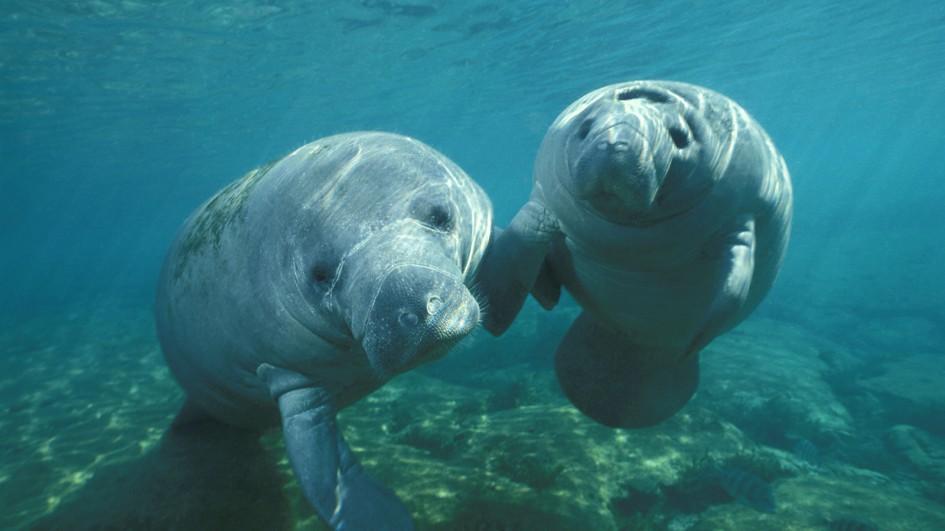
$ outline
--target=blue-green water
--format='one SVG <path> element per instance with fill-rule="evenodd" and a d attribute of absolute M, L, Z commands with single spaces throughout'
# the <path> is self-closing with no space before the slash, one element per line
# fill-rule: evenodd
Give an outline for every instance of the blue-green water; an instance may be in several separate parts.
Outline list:
<path fill-rule="evenodd" d="M 795 191 L 794 231 L 781 277 L 753 319 L 709 347 L 700 394 L 679 417 L 652 431 L 617 433 L 579 416 L 557 392 L 549 358 L 574 309 L 545 315 L 531 303 L 506 337 L 469 337 L 446 360 L 396 382 L 342 415 L 348 437 L 367 467 L 405 499 L 422 528 L 518 529 L 721 528 L 824 528 L 827 519 L 855 518 L 883 529 L 945 528 L 945 261 L 945 7 L 934 2 L 497 2 L 7 2 L 0 7 L 0 406 L 0 502 L 3 526 L 67 528 L 111 525 L 122 528 L 258 525 L 253 515 L 280 527 L 316 525 L 287 472 L 278 437 L 268 438 L 245 489 L 215 494 L 198 469 L 181 475 L 140 472 L 180 453 L 157 443 L 182 399 L 160 358 L 150 317 L 157 274 L 167 248 L 186 214 L 229 181 L 318 137 L 351 130 L 387 130 L 420 138 L 453 159 L 486 189 L 503 226 L 529 195 L 532 162 L 545 129 L 566 105 L 593 88 L 628 79 L 671 79 L 709 86 L 737 100 L 764 126 L 790 165 Z M 707 454 L 714 463 L 741 456 L 774 488 L 779 510 L 766 515 L 686 479 Z M 793 450 L 799 438 L 814 443 L 821 463 L 812 468 Z M 184 499 L 206 501 L 208 520 L 187 520 Z M 156 503 L 165 490 L 195 493 Z"/>

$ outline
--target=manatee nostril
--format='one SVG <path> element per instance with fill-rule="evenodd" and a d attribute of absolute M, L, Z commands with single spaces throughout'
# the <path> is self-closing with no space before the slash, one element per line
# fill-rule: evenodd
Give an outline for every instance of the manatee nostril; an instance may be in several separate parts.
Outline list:
<path fill-rule="evenodd" d="M 431 316 L 435 315 L 440 310 L 443 305 L 443 302 L 441 298 L 437 296 L 431 296 L 428 300 L 426 307 L 427 314 Z"/>
<path fill-rule="evenodd" d="M 413 327 L 417 325 L 419 321 L 418 317 L 415 313 L 407 311 L 402 311 L 400 314 L 398 319 L 401 325 L 405 327 Z"/>
<path fill-rule="evenodd" d="M 596 144 L 596 148 L 601 151 L 606 151 L 625 152 L 630 150 L 630 143 L 624 140 L 602 140 Z"/>
<path fill-rule="evenodd" d="M 594 120 L 591 117 L 583 121 L 577 133 L 578 138 L 581 140 L 585 140 L 590 132 Z"/>
<path fill-rule="evenodd" d="M 690 144 L 690 140 L 689 136 L 685 131 L 678 127 L 672 126 L 668 128 L 669 134 L 673 142 L 676 147 L 681 149 L 686 147 Z"/>
<path fill-rule="evenodd" d="M 643 87 L 635 87 L 633 88 L 625 89 L 621 90 L 616 93 L 616 99 L 619 101 L 625 101 L 635 99 L 644 99 L 656 103 L 668 103 L 670 100 L 669 96 L 659 91 Z"/>

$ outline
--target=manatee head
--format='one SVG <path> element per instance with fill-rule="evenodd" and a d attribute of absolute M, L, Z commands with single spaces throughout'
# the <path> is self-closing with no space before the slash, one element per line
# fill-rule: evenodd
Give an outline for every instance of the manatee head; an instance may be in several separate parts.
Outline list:
<path fill-rule="evenodd" d="M 389 134 L 365 133 L 326 138 L 312 162 L 311 181 L 302 196 L 306 202 L 294 258 L 297 289 L 305 296 L 310 326 L 323 338 L 363 353 L 376 376 L 382 380 L 439 356 L 475 328 L 480 318 L 480 307 L 467 286 L 488 242 L 491 225 L 491 205 L 482 190 L 458 167 L 436 151 L 412 139 Z"/>
<path fill-rule="evenodd" d="M 462 271 L 444 252 L 443 240 L 448 238 L 445 227 L 408 220 L 375 234 L 370 245 L 346 256 L 332 293 L 354 339 L 360 343 L 374 372 L 382 379 L 440 356 L 471 331 L 479 323 L 480 309 L 476 300 L 464 284 Z"/>
<path fill-rule="evenodd" d="M 551 166 L 550 172 L 537 165 L 539 179 L 555 178 L 558 183 L 545 183 L 545 188 L 558 189 L 592 212 L 610 222 L 627 225 L 648 225 L 677 215 L 691 208 L 709 192 L 718 175 L 715 165 L 720 149 L 715 132 L 708 126 L 701 110 L 702 102 L 698 88 L 680 83 L 649 81 L 637 81 L 608 86 L 590 93 L 569 106 L 549 129 L 539 155 L 539 164 L 544 158 Z"/>

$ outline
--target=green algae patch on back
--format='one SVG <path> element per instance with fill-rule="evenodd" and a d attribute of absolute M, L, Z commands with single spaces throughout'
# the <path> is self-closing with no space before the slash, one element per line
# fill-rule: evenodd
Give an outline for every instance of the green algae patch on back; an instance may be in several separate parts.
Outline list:
<path fill-rule="evenodd" d="M 245 203 L 258 181 L 274 166 L 274 162 L 252 170 L 239 179 L 231 183 L 211 198 L 199 211 L 196 215 L 190 229 L 182 241 L 179 256 L 179 260 L 175 269 L 175 278 L 181 277 L 191 256 L 202 251 L 208 245 L 212 245 L 214 249 L 219 249 L 222 232 L 234 220 L 243 218 Z"/>

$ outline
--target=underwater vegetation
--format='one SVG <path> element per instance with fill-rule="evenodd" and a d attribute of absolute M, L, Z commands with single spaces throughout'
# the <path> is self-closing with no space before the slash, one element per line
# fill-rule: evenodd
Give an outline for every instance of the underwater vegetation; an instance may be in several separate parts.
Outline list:
<path fill-rule="evenodd" d="M 719 483 L 726 493 L 737 501 L 763 513 L 774 513 L 777 509 L 772 486 L 751 472 L 737 468 L 726 467 L 717 472 Z"/>
<path fill-rule="evenodd" d="M 792 449 L 793 454 L 801 460 L 812 466 L 820 466 L 821 462 L 821 457 L 820 452 L 816 445 L 809 440 L 801 438 L 794 445 Z"/>
<path fill-rule="evenodd" d="M 785 375 L 803 365 L 789 361 L 794 358 L 818 368 L 821 338 L 794 326 L 755 318 L 708 349 L 703 390 L 677 416 L 654 428 L 627 432 L 608 429 L 584 418 L 558 393 L 552 372 L 519 348 L 501 359 L 501 370 L 492 369 L 498 341 L 480 334 L 439 364 L 400 378 L 343 413 L 345 435 L 371 474 L 394 488 L 416 518 L 420 529 L 553 529 L 586 530 L 830 529 L 935 529 L 945 527 L 942 487 L 943 440 L 932 430 L 890 422 L 895 416 L 882 401 L 872 401 L 873 414 L 860 415 L 858 402 L 825 381 L 839 377 L 826 365 L 808 372 L 803 386 Z M 2 516 L 5 528 L 80 529 L 165 528 L 174 521 L 186 528 L 258 529 L 264 520 L 273 529 L 323 529 L 299 493 L 277 433 L 256 438 L 225 432 L 199 437 L 166 432 L 182 397 L 164 368 L 146 313 L 105 311 L 34 321 L 0 335 L 0 348 L 20 354 L 0 358 L 0 389 L 6 408 L 0 426 L 8 434 L 0 450 L 0 498 L 9 511 Z M 762 437 L 753 422 L 764 414 L 751 410 L 785 395 L 796 405 L 775 437 Z M 769 485 L 777 508 L 772 514 L 752 507 L 750 484 Z M 725 488 L 719 470 L 737 470 L 743 478 Z M 523 326 L 534 327 L 543 314 L 528 311 Z M 97 378 L 106 355 L 112 377 Z M 761 384 L 743 378 L 750 367 Z M 728 384 L 740 370 L 742 385 Z M 736 405 L 747 410 L 730 416 Z"/>
<path fill-rule="evenodd" d="M 540 456 L 532 454 L 521 456 L 514 456 L 502 453 L 496 460 L 495 470 L 499 473 L 514 481 L 525 484 L 538 491 L 553 487 L 557 478 L 566 467 L 560 464 L 556 465 L 547 463 Z"/>
<path fill-rule="evenodd" d="M 641 490 L 636 488 L 629 484 L 627 484 L 623 495 L 611 499 L 610 506 L 612 511 L 627 517 L 632 517 L 638 515 L 644 515 L 649 512 L 661 502 L 662 498 L 658 493 Z"/>
<path fill-rule="evenodd" d="M 401 444 L 407 445 L 428 452 L 430 456 L 439 459 L 448 459 L 461 450 L 467 436 L 463 432 L 445 435 L 440 432 L 434 427 L 415 424 L 404 429 L 395 440 Z"/>
<path fill-rule="evenodd" d="M 725 457 L 716 457 L 707 453 L 679 468 L 678 478 L 671 483 L 661 485 L 653 492 L 642 492 L 630 485 L 626 487 L 627 496 L 615 500 L 617 509 L 625 513 L 646 512 L 655 508 L 662 514 L 662 519 L 666 519 L 677 513 L 696 514 L 701 513 L 713 506 L 737 502 L 762 513 L 775 513 L 774 486 L 777 481 L 797 474 L 779 455 L 763 450 L 745 450 Z"/>
<path fill-rule="evenodd" d="M 587 420 L 556 391 L 553 374 L 525 355 L 506 357 L 502 371 L 488 369 L 497 344 L 494 339 L 478 335 L 456 353 L 458 358 L 400 378 L 342 414 L 346 436 L 370 473 L 393 487 L 416 517 L 420 529 L 566 529 L 570 530 L 669 529 L 936 529 L 945 526 L 941 476 L 942 441 L 935 433 L 913 426 L 858 416 L 855 408 L 840 433 L 830 433 L 816 422 L 809 424 L 832 435 L 815 444 L 821 465 L 811 466 L 810 448 L 791 432 L 778 447 L 754 438 L 750 414 L 727 419 L 732 403 L 765 404 L 770 397 L 791 394 L 799 405 L 806 393 L 825 399 L 795 410 L 801 417 L 829 418 L 847 396 L 812 381 L 802 390 L 791 380 L 758 375 L 770 388 L 749 383 L 724 393 L 729 365 L 745 367 L 765 355 L 769 373 L 792 365 L 778 358 L 803 355 L 809 364 L 818 360 L 817 339 L 781 322 L 751 320 L 707 353 L 705 389 L 680 414 L 654 429 L 630 432 L 614 431 Z M 0 348 L 23 353 L 17 361 L 7 356 L 0 361 L 0 393 L 9 399 L 0 426 L 8 435 L 2 451 L 0 498 L 9 509 L 2 523 L 9 528 L 63 529 L 65 521 L 73 528 L 165 528 L 176 521 L 186 528 L 258 529 L 264 520 L 273 529 L 323 529 L 300 495 L 276 432 L 257 439 L 234 432 L 206 433 L 206 438 L 166 432 L 182 397 L 164 368 L 145 314 L 106 312 L 51 321 L 41 319 L 0 335 Z M 109 380 L 94 377 L 106 352 L 117 371 Z M 752 497 L 768 487 L 777 503 L 772 514 Z M 440 378 L 451 362 L 468 368 Z M 806 426 L 808 421 L 785 418 L 785 427 Z M 542 315 L 528 312 L 524 325 L 529 326 Z M 723 482 L 722 470 L 737 471 Z"/>
<path fill-rule="evenodd" d="M 827 521 L 827 528 L 831 531 L 878 531 L 878 528 L 872 524 L 852 517 L 839 517 L 841 518 L 832 519 Z"/>

